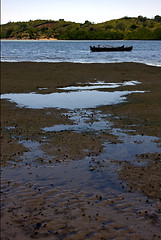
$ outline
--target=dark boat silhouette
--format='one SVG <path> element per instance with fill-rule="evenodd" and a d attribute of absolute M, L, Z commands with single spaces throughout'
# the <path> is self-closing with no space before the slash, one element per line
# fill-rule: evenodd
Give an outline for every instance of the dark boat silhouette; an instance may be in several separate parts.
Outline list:
<path fill-rule="evenodd" d="M 99 44 L 97 47 L 93 46 L 90 46 L 90 50 L 93 52 L 115 52 L 128 51 L 132 51 L 133 47 L 133 46 L 128 47 L 124 47 L 124 45 L 119 47 L 114 47 L 110 46 L 106 47 L 101 47 Z"/>

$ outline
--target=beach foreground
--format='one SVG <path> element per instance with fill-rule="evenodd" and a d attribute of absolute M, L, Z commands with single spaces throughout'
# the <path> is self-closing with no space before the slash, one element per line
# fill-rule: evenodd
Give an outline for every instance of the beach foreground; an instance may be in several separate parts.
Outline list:
<path fill-rule="evenodd" d="M 142 93 L 134 93 L 127 96 L 127 101 L 118 104 L 100 106 L 95 109 L 89 109 L 85 111 L 54 108 L 48 108 L 36 109 L 20 107 L 6 99 L 1 99 L 1 160 L 2 220 L 1 235 L 3 240 L 20 239 L 26 240 L 33 239 L 93 239 L 161 239 L 161 233 L 161 111 L 161 68 L 137 63 L 99 64 L 61 63 L 24 63 L 1 63 L 1 93 L 29 93 L 46 94 L 63 91 L 57 88 L 102 82 L 107 83 L 123 83 L 129 81 L 136 81 L 140 84 L 120 86 L 118 90 L 139 91 L 146 91 Z M 60 126 L 76 126 L 74 121 L 76 117 L 84 120 L 89 128 L 85 130 L 81 129 L 74 131 L 70 129 L 57 131 L 43 131 L 45 127 Z M 104 124 L 110 126 L 103 129 L 95 129 L 91 126 L 98 126 Z M 117 87 L 108 91 L 118 91 Z"/>

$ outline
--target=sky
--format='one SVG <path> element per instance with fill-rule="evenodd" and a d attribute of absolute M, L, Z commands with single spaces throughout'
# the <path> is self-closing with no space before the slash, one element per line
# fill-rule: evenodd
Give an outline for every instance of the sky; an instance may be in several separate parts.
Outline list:
<path fill-rule="evenodd" d="M 148 18 L 152 18 L 157 15 L 161 15 L 161 0 L 1 0 L 1 24 L 4 24 L 8 22 L 26 21 L 39 19 L 52 20 L 56 20 L 63 19 L 66 21 L 71 21 L 76 22 L 83 23 L 87 20 L 96 23 L 104 22 L 109 20 L 121 18 L 125 16 L 132 17 L 136 17 L 140 15 Z"/>

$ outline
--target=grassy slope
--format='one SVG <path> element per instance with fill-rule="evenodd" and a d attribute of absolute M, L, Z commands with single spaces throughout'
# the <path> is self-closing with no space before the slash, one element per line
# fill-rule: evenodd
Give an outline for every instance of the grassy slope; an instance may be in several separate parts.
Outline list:
<path fill-rule="evenodd" d="M 145 17 L 140 16 L 136 18 L 123 17 L 125 18 L 111 20 L 103 23 L 95 24 L 85 20 L 84 24 L 66 21 L 62 19 L 58 21 L 48 20 L 38 20 L 26 22 L 15 22 L 17 23 L 12 22 L 2 25 L 1 26 L 1 38 L 18 39 L 38 39 L 45 38 L 68 39 L 76 39 L 74 40 L 83 39 L 87 40 L 90 39 L 154 39 L 161 40 L 161 17 L 159 16 L 152 19 L 148 19 Z"/>

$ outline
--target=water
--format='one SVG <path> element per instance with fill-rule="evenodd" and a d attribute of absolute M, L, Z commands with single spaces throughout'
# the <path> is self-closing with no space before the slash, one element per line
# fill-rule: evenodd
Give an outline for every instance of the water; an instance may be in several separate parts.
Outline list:
<path fill-rule="evenodd" d="M 38 62 L 64 62 L 87 63 L 104 63 L 127 62 L 136 62 L 148 64 L 148 65 L 161 66 L 161 41 L 145 41 L 124 40 L 97 41 L 48 41 L 30 40 L 20 41 L 16 40 L 14 41 L 8 40 L 1 40 L 1 62 L 19 62 L 23 61 Z M 106 52 L 96 53 L 90 52 L 90 46 L 97 45 L 104 45 L 120 46 L 124 44 L 126 46 L 133 46 L 132 52 Z"/>
<path fill-rule="evenodd" d="M 77 91 L 80 90 L 85 90 L 100 89 L 113 88 L 117 88 L 121 86 L 133 86 L 137 84 L 139 84 L 142 82 L 134 81 L 125 81 L 122 83 L 107 83 L 100 81 L 99 81 L 95 83 L 89 83 L 89 85 L 83 84 L 82 85 L 84 86 L 72 86 L 61 88 L 57 88 L 59 89 L 68 91 L 77 90 Z"/>
<path fill-rule="evenodd" d="M 110 159 L 124 161 L 124 160 L 132 162 L 136 164 L 146 164 L 142 161 L 137 163 L 136 159 L 136 155 L 149 152 L 150 153 L 156 152 L 160 152 L 161 150 L 155 141 L 159 139 L 153 136 L 139 135 L 134 131 L 132 135 L 129 135 L 128 132 L 118 128 L 115 128 L 111 122 L 107 120 L 108 115 L 100 113 L 101 111 L 94 109 L 89 110 L 85 109 L 77 110 L 72 111 L 72 110 L 64 114 L 73 121 L 73 125 L 63 124 L 55 125 L 50 127 L 46 127 L 41 130 L 48 132 L 70 131 L 81 132 L 88 132 L 97 134 L 98 133 L 108 133 L 118 137 L 120 142 L 115 143 L 111 144 L 108 140 L 103 143 L 103 152 L 97 156 L 97 159 L 102 161 L 102 159 L 106 160 Z"/>
<path fill-rule="evenodd" d="M 111 105 L 120 103 L 126 100 L 127 95 L 137 93 L 144 93 L 144 91 L 109 91 L 115 88 L 126 86 L 131 86 L 142 83 L 135 81 L 125 81 L 122 83 L 107 83 L 101 82 L 84 84 L 80 84 L 76 86 L 71 86 L 63 88 L 59 88 L 63 92 L 56 92 L 48 94 L 28 93 L 18 93 L 2 94 L 2 99 L 6 98 L 11 101 L 16 102 L 19 107 L 25 107 L 37 109 L 41 109 L 46 107 L 51 108 L 57 108 L 64 109 L 64 108 L 68 110 L 64 115 L 68 116 L 69 119 L 72 120 L 73 124 L 61 124 L 43 128 L 42 130 L 45 132 L 51 132 L 68 131 L 98 133 L 108 132 L 113 135 L 117 136 L 121 141 L 120 143 L 110 145 L 108 141 L 104 143 L 104 150 L 101 156 L 103 159 L 110 158 L 108 159 L 127 160 L 136 159 L 136 154 L 140 154 L 143 152 L 157 152 L 159 149 L 156 143 L 154 142 L 158 138 L 153 137 L 137 135 L 135 134 L 131 136 L 119 129 L 114 128 L 111 123 L 107 120 L 108 116 L 101 113 L 97 108 L 97 107 L 105 105 Z M 101 91 L 103 87 L 104 91 Z"/>
<path fill-rule="evenodd" d="M 98 84 L 94 84 L 90 83 L 90 85 L 82 86 L 72 86 L 64 88 L 58 88 L 64 91 L 62 92 L 56 92 L 48 94 L 26 93 L 16 93 L 2 94 L 2 99 L 8 99 L 13 102 L 17 102 L 15 103 L 19 105 L 17 106 L 32 108 L 40 109 L 45 108 L 74 109 L 95 108 L 104 105 L 111 105 L 120 103 L 126 100 L 126 95 L 134 93 L 144 93 L 144 91 L 101 91 L 98 89 L 106 89 L 113 88 L 130 85 L 134 85 L 140 83 L 136 81 L 126 81 L 123 83 L 111 83 L 107 84 L 100 82 Z"/>
<path fill-rule="evenodd" d="M 63 114 L 66 116 L 71 120 L 72 120 L 73 124 L 72 125 L 68 124 L 60 124 L 49 127 L 46 127 L 42 129 L 42 130 L 46 132 L 50 132 L 55 131 L 55 132 L 64 131 L 69 131 L 82 132 L 86 132 L 95 133 L 104 130 L 109 130 L 112 126 L 112 124 L 108 121 L 107 120 L 107 115 L 101 114 L 101 112 L 95 109 L 90 109 L 92 110 L 86 109 L 74 109 L 76 110 L 71 110 Z"/>
<path fill-rule="evenodd" d="M 112 105 L 120 103 L 126 100 L 125 94 L 126 95 L 134 93 L 141 93 L 145 91 L 124 91 L 104 92 L 98 91 L 92 90 L 94 91 L 85 91 L 75 92 L 77 91 L 68 92 L 44 94 L 28 93 L 14 93 L 4 94 L 2 95 L 2 99 L 9 99 L 13 102 L 16 102 L 19 106 L 23 107 L 39 109 L 48 108 L 58 108 L 73 109 L 94 108 L 104 105 Z"/>

